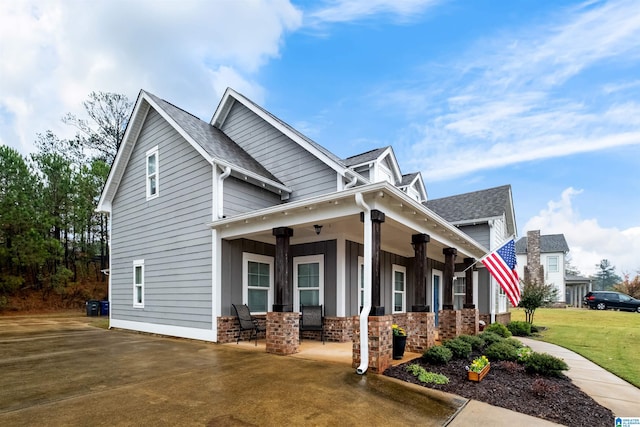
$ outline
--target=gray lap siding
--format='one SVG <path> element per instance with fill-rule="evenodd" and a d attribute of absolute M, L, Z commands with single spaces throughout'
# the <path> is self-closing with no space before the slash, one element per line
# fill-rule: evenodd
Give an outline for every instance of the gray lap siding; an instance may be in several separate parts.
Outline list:
<path fill-rule="evenodd" d="M 113 202 L 111 250 L 112 255 L 111 276 L 112 285 L 111 304 L 113 319 L 204 329 L 212 329 L 212 283 L 211 232 L 207 225 L 212 219 L 212 168 L 155 110 L 150 110 L 135 147 Z M 159 197 L 146 201 L 146 151 L 158 145 L 159 171 Z M 133 308 L 133 260 L 144 260 L 144 308 Z"/>
<path fill-rule="evenodd" d="M 337 188 L 337 172 L 332 169 L 312 154 L 293 141 L 240 103 L 235 103 L 221 128 L 225 133 L 282 182 L 294 190 L 289 200 L 294 201 L 313 196 L 335 192 Z"/>

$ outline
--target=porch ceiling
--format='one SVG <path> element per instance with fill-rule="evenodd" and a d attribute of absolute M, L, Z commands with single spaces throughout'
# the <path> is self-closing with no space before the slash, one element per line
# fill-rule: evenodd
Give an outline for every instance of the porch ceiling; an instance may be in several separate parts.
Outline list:
<path fill-rule="evenodd" d="M 294 230 L 290 244 L 296 244 L 344 238 L 343 239 L 363 243 L 363 224 L 360 220 L 361 209 L 355 204 L 355 194 L 361 192 L 371 209 L 377 209 L 385 213 L 386 218 L 381 228 L 381 246 L 383 250 L 412 258 L 414 253 L 411 243 L 411 235 L 419 233 L 426 233 L 432 238 L 427 245 L 427 257 L 437 260 L 444 260 L 442 249 L 452 246 L 458 250 L 458 258 L 467 257 L 479 258 L 485 255 L 487 250 L 466 235 L 420 204 L 408 198 L 406 194 L 385 183 L 378 183 L 341 192 L 302 202 L 289 203 L 214 222 L 210 226 L 219 231 L 221 239 L 247 238 L 267 243 L 276 243 L 271 230 L 276 227 L 289 227 Z M 317 235 L 314 228 L 314 224 L 322 225 L 321 234 Z"/>

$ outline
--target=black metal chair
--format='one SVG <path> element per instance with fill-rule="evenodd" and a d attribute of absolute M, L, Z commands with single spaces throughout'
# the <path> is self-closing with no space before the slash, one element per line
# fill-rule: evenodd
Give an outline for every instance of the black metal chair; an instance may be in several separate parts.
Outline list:
<path fill-rule="evenodd" d="M 243 331 L 248 330 L 252 331 L 249 341 L 255 336 L 256 343 L 255 345 L 257 346 L 258 333 L 262 332 L 266 332 L 266 327 L 260 325 L 258 321 L 255 317 L 251 315 L 249 307 L 245 304 L 239 305 L 232 304 L 238 318 L 240 326 L 240 330 L 237 337 L 237 345 Z"/>
<path fill-rule="evenodd" d="M 321 331 L 321 340 L 323 344 L 325 343 L 324 336 L 324 322 L 323 309 L 322 305 L 301 305 L 300 334 L 300 342 L 303 331 Z"/>

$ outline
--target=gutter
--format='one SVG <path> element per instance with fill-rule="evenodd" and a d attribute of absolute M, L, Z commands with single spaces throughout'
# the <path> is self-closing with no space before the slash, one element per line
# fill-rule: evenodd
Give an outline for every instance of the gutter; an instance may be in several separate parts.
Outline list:
<path fill-rule="evenodd" d="M 370 207 L 364 201 L 362 193 L 355 193 L 355 202 L 364 212 L 364 275 L 363 279 L 364 285 L 364 297 L 363 306 L 360 315 L 360 355 L 361 361 L 360 366 L 356 369 L 356 373 L 360 375 L 365 374 L 368 368 L 369 359 L 368 336 L 368 318 L 371 308 L 371 302 L 372 292 L 371 285 L 372 233 Z"/>

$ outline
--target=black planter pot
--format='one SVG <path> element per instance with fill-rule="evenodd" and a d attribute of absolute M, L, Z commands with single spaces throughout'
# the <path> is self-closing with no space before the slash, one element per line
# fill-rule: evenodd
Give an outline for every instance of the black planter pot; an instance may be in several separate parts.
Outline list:
<path fill-rule="evenodd" d="M 398 360 L 402 359 L 404 354 L 406 343 L 407 336 L 401 336 L 393 335 L 393 358 L 394 360 Z"/>

